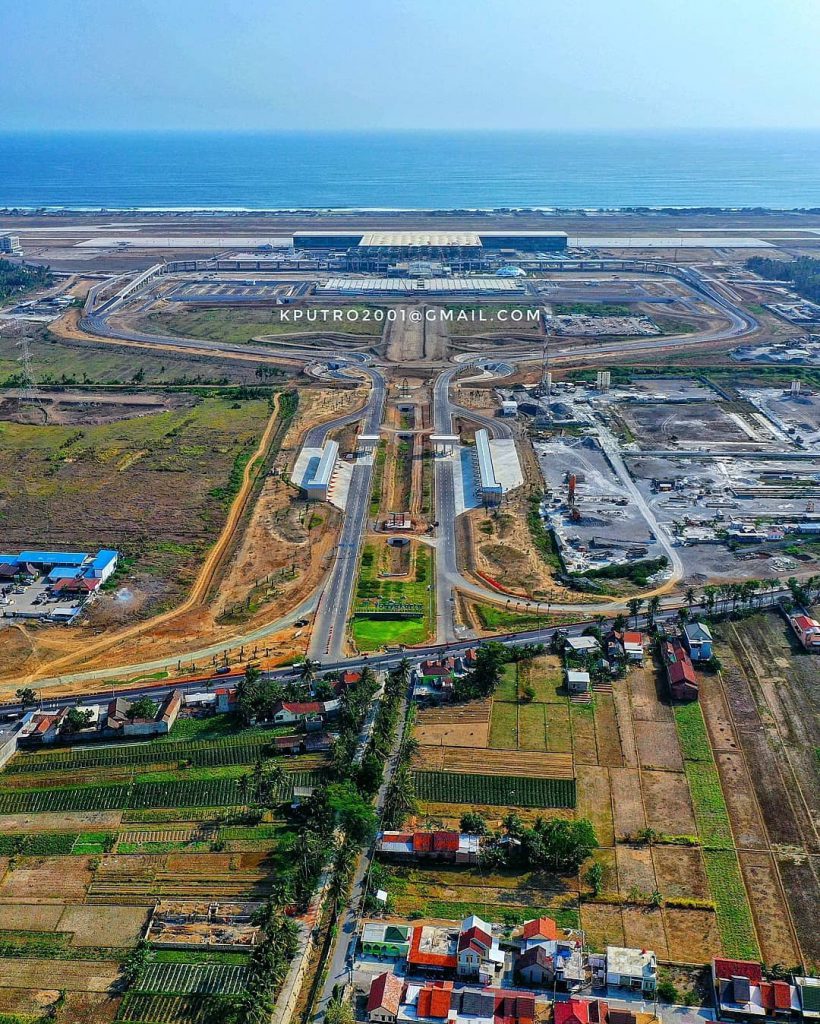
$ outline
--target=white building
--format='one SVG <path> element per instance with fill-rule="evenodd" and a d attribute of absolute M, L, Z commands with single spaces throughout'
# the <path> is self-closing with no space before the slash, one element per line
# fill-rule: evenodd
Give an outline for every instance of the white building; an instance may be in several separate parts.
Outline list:
<path fill-rule="evenodd" d="M 503 492 L 503 488 L 496 475 L 489 440 L 488 430 L 480 429 L 475 433 L 476 451 L 476 457 L 478 465 L 479 485 L 479 495 L 487 504 L 494 505 L 500 504 Z"/>
<path fill-rule="evenodd" d="M 329 489 L 333 479 L 338 459 L 339 445 L 335 440 L 327 440 L 323 448 L 321 456 L 312 477 L 305 479 L 303 485 L 305 491 L 309 499 L 324 501 L 328 500 Z"/>
<path fill-rule="evenodd" d="M 640 991 L 647 996 L 655 993 L 657 980 L 657 960 L 654 951 L 643 949 L 610 946 L 606 947 L 606 985 Z"/>
<path fill-rule="evenodd" d="M 8 234 L 0 235 L 0 253 L 15 254 L 21 254 L 22 250 L 20 244 L 19 236 Z"/>

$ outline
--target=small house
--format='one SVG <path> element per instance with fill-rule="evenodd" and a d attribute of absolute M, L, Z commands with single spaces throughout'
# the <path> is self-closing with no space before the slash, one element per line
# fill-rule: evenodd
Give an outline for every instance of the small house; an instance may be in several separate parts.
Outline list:
<path fill-rule="evenodd" d="M 371 985 L 367 1003 L 367 1015 L 369 1021 L 381 1024 L 395 1024 L 399 1013 L 404 986 L 402 979 L 391 972 L 385 972 L 374 979 Z"/>
<path fill-rule="evenodd" d="M 625 631 L 623 635 L 623 640 L 624 654 L 628 661 L 635 663 L 642 663 L 644 655 L 643 642 L 643 636 L 641 632 L 637 631 Z"/>
<path fill-rule="evenodd" d="M 672 697 L 676 700 L 698 700 L 699 688 L 693 665 L 682 642 L 675 636 L 662 641 L 661 652 Z"/>
<path fill-rule="evenodd" d="M 577 637 L 565 637 L 565 648 L 569 651 L 576 655 L 583 656 L 600 653 L 601 647 L 598 639 L 594 636 L 581 636 Z"/>
<path fill-rule="evenodd" d="M 490 984 L 503 970 L 505 957 L 499 946 L 498 940 L 492 935 L 492 926 L 473 914 L 463 922 L 457 945 L 457 975 L 462 978 L 476 978 L 484 984 Z"/>
<path fill-rule="evenodd" d="M 709 627 L 704 623 L 693 621 L 683 625 L 683 639 L 692 662 L 707 661 L 712 657 L 713 639 Z"/>
<path fill-rule="evenodd" d="M 364 925 L 361 942 L 363 954 L 384 958 L 396 959 L 405 958 L 408 954 L 410 946 L 410 927 L 371 922 Z"/>
<path fill-rule="evenodd" d="M 589 672 L 569 669 L 566 670 L 567 688 L 570 694 L 583 694 L 589 692 L 591 680 Z"/>
<path fill-rule="evenodd" d="M 608 985 L 640 992 L 646 995 L 654 995 L 657 982 L 657 958 L 652 950 L 622 947 L 609 946 L 606 949 L 606 981 Z"/>

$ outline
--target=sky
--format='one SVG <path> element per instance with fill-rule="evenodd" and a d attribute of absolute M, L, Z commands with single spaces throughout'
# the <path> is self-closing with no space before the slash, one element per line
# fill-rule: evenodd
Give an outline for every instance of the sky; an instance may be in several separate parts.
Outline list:
<path fill-rule="evenodd" d="M 820 128 L 820 0 L 397 0 L 0 0 L 0 130 L 436 130 L 637 131 L 715 128 Z"/>

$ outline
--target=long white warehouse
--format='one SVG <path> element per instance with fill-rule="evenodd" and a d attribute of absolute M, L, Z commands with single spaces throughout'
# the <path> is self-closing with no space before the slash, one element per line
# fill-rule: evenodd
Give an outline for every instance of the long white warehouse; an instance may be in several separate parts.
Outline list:
<path fill-rule="evenodd" d="M 334 440 L 327 440 L 323 448 L 321 455 L 312 478 L 304 480 L 303 487 L 309 499 L 326 501 L 338 460 L 339 444 Z"/>
<path fill-rule="evenodd" d="M 478 464 L 479 478 L 479 493 L 482 500 L 489 504 L 500 504 L 503 492 L 502 485 L 496 475 L 487 429 L 480 429 L 475 433 L 476 451 L 476 456 Z"/>

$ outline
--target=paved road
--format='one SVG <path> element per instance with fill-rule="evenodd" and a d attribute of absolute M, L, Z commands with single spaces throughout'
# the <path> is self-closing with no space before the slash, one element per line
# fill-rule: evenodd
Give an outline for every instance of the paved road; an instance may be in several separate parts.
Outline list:
<path fill-rule="evenodd" d="M 352 980 L 352 970 L 359 919 L 366 890 L 369 871 L 373 860 L 375 848 L 373 844 L 360 853 L 354 871 L 350 895 L 344 910 L 338 919 L 336 934 L 329 959 L 327 975 L 322 991 L 314 1006 L 313 1020 L 318 1021 L 323 1019 L 335 987 L 341 987 Z M 386 765 L 383 781 L 378 791 L 375 802 L 377 817 L 381 820 L 389 784 L 398 761 L 405 723 L 408 698 L 407 694 L 401 704 L 397 734 Z"/>
<path fill-rule="evenodd" d="M 374 462 L 374 456 L 367 456 L 356 461 L 353 466 L 344 519 L 334 562 L 318 602 L 314 618 L 309 652 L 311 657 L 320 660 L 328 658 L 339 659 L 343 654 L 347 620 L 357 577 L 358 561 L 363 537 L 368 521 Z M 370 376 L 372 388 L 365 416 L 363 433 L 378 434 L 383 416 L 386 388 L 385 378 L 376 369 L 362 367 L 361 372 Z"/>
<path fill-rule="evenodd" d="M 368 665 L 375 670 L 385 670 L 395 667 L 405 656 L 414 661 L 447 654 L 458 655 L 475 646 L 477 640 L 470 638 L 446 643 L 440 643 L 408 648 L 398 652 L 322 659 L 320 671 L 329 673 L 344 669 L 360 669 Z M 591 618 L 562 627 L 550 626 L 496 636 L 490 639 L 512 647 L 538 643 L 549 644 L 556 632 L 561 628 L 568 636 L 578 636 L 594 622 Z M 199 692 L 206 688 L 204 681 L 190 682 L 182 680 L 156 682 L 128 690 L 129 695 L 161 698 L 179 687 L 186 692 Z M 48 710 L 75 705 L 79 699 L 87 703 L 111 699 L 112 689 L 110 685 L 92 693 L 83 693 L 82 698 L 75 696 L 52 698 L 43 693 L 43 707 Z M 660 612 L 654 617 L 657 623 L 674 621 L 677 609 L 688 604 L 680 596 L 670 595 L 662 599 Z M 791 597 L 790 589 L 783 587 L 758 597 L 756 607 L 774 607 L 783 598 Z M 270 678 L 283 680 L 294 677 L 298 672 L 298 668 L 288 666 L 264 673 Z M 241 675 L 239 671 L 226 675 L 212 677 L 215 687 L 237 682 Z M 615 616 L 621 609 L 610 605 L 601 627 L 605 630 L 610 627 Z M 3 713 L 16 713 L 22 709 L 18 702 L 10 702 L 2 705 Z M 647 623 L 646 615 L 638 615 L 637 628 L 644 628 Z M 695 603 L 692 607 L 693 612 L 703 612 L 707 609 L 701 604 Z M 539 606 L 541 614 L 547 616 L 547 607 L 543 603 Z M 31 687 L 42 694 L 41 683 Z M 629 616 L 630 625 L 634 623 L 634 617 Z"/>

